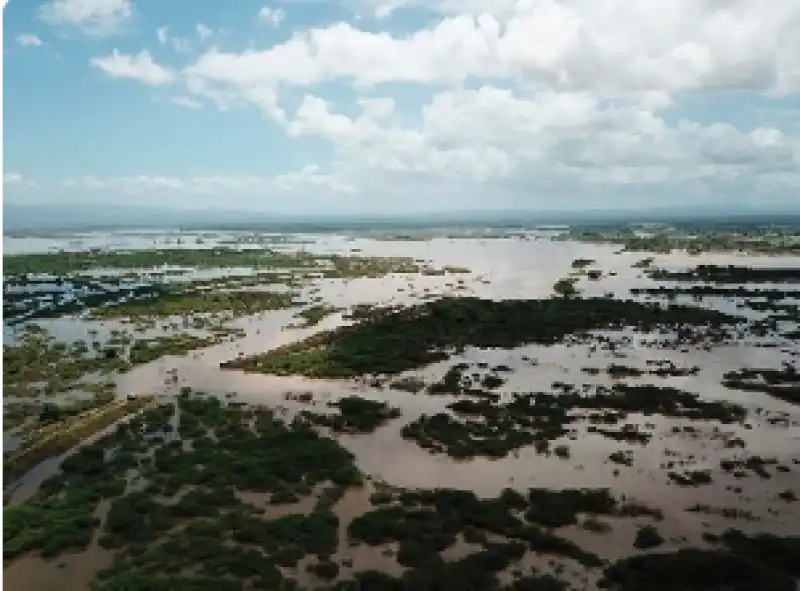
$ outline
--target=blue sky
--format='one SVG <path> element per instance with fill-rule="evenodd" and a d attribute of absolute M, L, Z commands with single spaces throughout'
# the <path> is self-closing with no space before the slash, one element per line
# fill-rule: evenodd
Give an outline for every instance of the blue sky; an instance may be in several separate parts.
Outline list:
<path fill-rule="evenodd" d="M 281 2 L 197 0 L 11 0 L 4 13 L 4 199 L 14 203 L 114 203 L 290 212 L 421 211 L 457 209 L 570 209 L 678 205 L 763 206 L 800 204 L 800 14 L 797 0 L 674 0 L 619 0 L 603 3 L 587 0 L 287 0 Z"/>

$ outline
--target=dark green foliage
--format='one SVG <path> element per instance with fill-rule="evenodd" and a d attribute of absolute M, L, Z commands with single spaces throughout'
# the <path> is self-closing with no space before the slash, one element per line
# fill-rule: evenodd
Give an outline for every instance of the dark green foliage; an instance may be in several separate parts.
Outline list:
<path fill-rule="evenodd" d="M 780 369 L 760 369 L 746 368 L 736 371 L 731 371 L 724 374 L 722 383 L 725 387 L 748 391 L 763 392 L 779 399 L 795 404 L 800 404 L 800 373 L 795 365 L 784 363 Z"/>
<path fill-rule="evenodd" d="M 670 480 L 681 486 L 698 486 L 712 483 L 711 474 L 709 470 L 690 470 L 682 473 L 672 472 L 667 473 Z"/>
<path fill-rule="evenodd" d="M 623 591 L 639 591 L 645 589 L 652 591 L 796 591 L 795 580 L 790 574 L 778 570 L 750 557 L 724 551 L 691 549 L 682 549 L 676 552 L 647 554 L 623 559 L 608 567 L 604 572 L 603 587 Z"/>
<path fill-rule="evenodd" d="M 602 411 L 614 421 L 622 420 L 629 413 L 657 414 L 679 418 L 713 420 L 728 422 L 741 421 L 747 414 L 742 406 L 726 402 L 704 401 L 695 394 L 674 388 L 649 385 L 618 385 L 611 388 L 597 386 L 592 396 L 564 384 L 558 393 L 514 394 L 512 400 L 506 403 L 494 403 L 488 399 L 462 399 L 447 406 L 458 416 L 442 412 L 431 416 L 424 415 L 402 428 L 402 437 L 416 441 L 423 448 L 436 453 L 445 453 L 453 457 L 464 458 L 475 456 L 503 457 L 513 450 L 528 445 L 535 445 L 545 453 L 549 447 L 543 443 L 567 434 L 569 424 L 578 418 L 571 411 L 578 409 Z M 590 425 L 589 430 L 617 440 L 646 444 L 652 435 L 633 425 L 614 430 Z"/>
<path fill-rule="evenodd" d="M 695 268 L 685 271 L 670 271 L 662 269 L 653 270 L 649 274 L 651 278 L 659 280 L 680 281 L 697 281 L 728 284 L 763 283 L 800 283 L 800 268 L 782 267 L 774 268 L 737 266 L 699 265 Z"/>
<path fill-rule="evenodd" d="M 318 563 L 317 563 L 310 566 L 310 570 L 318 577 L 322 579 L 329 580 L 335 579 L 338 575 L 339 571 L 339 567 L 337 563 L 329 561 L 323 561 Z"/>
<path fill-rule="evenodd" d="M 94 520 L 94 511 L 99 498 L 98 494 L 90 489 L 79 487 L 72 487 L 62 496 L 38 496 L 27 503 L 4 508 L 3 517 L 3 543 L 4 559 L 13 558 L 30 551 L 38 550 L 45 557 L 55 556 L 68 550 L 83 550 L 89 545 L 96 524 Z"/>
<path fill-rule="evenodd" d="M 781 537 L 768 534 L 759 534 L 752 536 L 748 536 L 737 530 L 728 530 L 721 536 L 720 541 L 733 552 L 753 557 L 774 568 L 788 572 L 796 577 L 800 577 L 800 536 Z"/>
<path fill-rule="evenodd" d="M 517 300 L 495 301 L 472 298 L 444 298 L 436 301 L 406 308 L 374 310 L 360 323 L 320 334 L 295 344 L 284 346 L 262 355 L 234 360 L 222 364 L 223 368 L 281 374 L 299 374 L 315 377 L 351 377 L 378 373 L 393 374 L 447 358 L 446 349 L 468 346 L 485 347 L 512 347 L 527 343 L 554 343 L 571 333 L 595 329 L 630 326 L 645 330 L 682 326 L 709 326 L 715 329 L 738 322 L 736 317 L 705 309 L 683 306 L 669 307 L 603 298 L 589 299 L 558 298 L 543 300 Z"/>
<path fill-rule="evenodd" d="M 577 513 L 606 514 L 611 514 L 617 506 L 617 502 L 608 489 L 567 489 L 559 490 L 537 489 L 530 489 L 528 497 L 530 505 L 525 515 L 526 520 L 548 527 L 559 527 L 577 523 Z"/>
<path fill-rule="evenodd" d="M 351 539 L 375 545 L 396 541 L 400 542 L 399 562 L 407 566 L 428 571 L 436 566 L 440 552 L 454 543 L 458 533 L 486 547 L 480 557 L 469 557 L 469 564 L 498 565 L 520 557 L 526 548 L 539 552 L 570 557 L 588 566 L 600 565 L 598 557 L 581 549 L 571 542 L 531 525 L 527 525 L 515 514 L 536 504 L 536 517 L 553 524 L 548 510 L 560 510 L 559 524 L 569 524 L 578 512 L 595 512 L 610 513 L 617 503 L 604 489 L 569 489 L 561 491 L 530 490 L 531 501 L 518 493 L 507 489 L 498 499 L 479 499 L 472 492 L 447 489 L 403 491 L 398 498 L 402 505 L 382 506 L 356 518 L 349 525 L 348 534 Z M 495 545 L 486 543 L 486 532 L 510 538 L 507 544 Z"/>
<path fill-rule="evenodd" d="M 638 528 L 634 542 L 634 547 L 641 550 L 646 550 L 661 546 L 664 542 L 664 540 L 656 528 L 651 525 L 646 525 Z"/>
<path fill-rule="evenodd" d="M 329 427 L 336 432 L 367 433 L 371 432 L 388 421 L 399 416 L 401 411 L 384 403 L 370 400 L 356 396 L 349 396 L 341 399 L 337 402 L 329 403 L 329 407 L 338 408 L 339 413 L 332 415 L 316 413 L 307 410 L 301 411 L 301 415 L 311 423 Z"/>

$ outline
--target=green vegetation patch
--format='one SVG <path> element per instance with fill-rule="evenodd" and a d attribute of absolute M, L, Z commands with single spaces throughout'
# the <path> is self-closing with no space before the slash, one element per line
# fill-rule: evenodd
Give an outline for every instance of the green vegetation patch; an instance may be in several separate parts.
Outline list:
<path fill-rule="evenodd" d="M 301 411 L 300 415 L 309 422 L 327 427 L 338 433 L 370 433 L 390 420 L 398 417 L 402 414 L 399 408 L 390 407 L 387 403 L 370 400 L 356 396 L 347 396 L 335 402 L 328 403 L 329 407 L 338 409 L 338 414 L 330 414 L 316 413 L 306 410 Z"/>
<path fill-rule="evenodd" d="M 575 228 L 558 236 L 556 240 L 573 240 L 583 242 L 621 244 L 624 251 L 639 252 L 669 253 L 675 250 L 684 250 L 694 255 L 704 252 L 745 252 L 753 254 L 793 254 L 800 253 L 800 232 L 795 224 L 783 228 L 745 223 L 738 227 L 717 227 L 713 224 L 701 224 L 702 227 L 683 226 L 678 228 L 654 228 L 650 226 L 643 228 L 627 225 L 616 227 L 589 227 Z"/>
<path fill-rule="evenodd" d="M 264 354 L 229 361 L 221 364 L 223 368 L 284 375 L 298 374 L 313 377 L 346 378 L 372 374 L 394 374 L 446 359 L 450 351 L 468 346 L 512 348 L 527 343 L 554 343 L 573 333 L 599 329 L 631 327 L 646 331 L 682 327 L 717 328 L 737 323 L 737 317 L 710 310 L 685 306 L 663 306 L 602 298 L 590 299 L 556 298 L 552 299 L 495 301 L 472 298 L 445 298 L 411 307 L 373 310 L 360 323 L 315 335 L 298 343 L 281 347 Z"/>
<path fill-rule="evenodd" d="M 286 425 L 267 410 L 229 404 L 185 390 L 177 400 L 145 410 L 98 441 L 84 446 L 61 463 L 61 472 L 50 478 L 30 500 L 4 508 L 4 558 L 8 561 L 31 551 L 51 558 L 69 550 L 86 549 L 100 528 L 99 544 L 116 550 L 113 566 L 100 574 L 96 589 L 290 589 L 281 568 L 294 566 L 308 554 L 326 559 L 337 550 L 339 521 L 330 509 L 348 485 L 360 485 L 363 479 L 354 465 L 352 455 L 330 439 L 323 438 L 302 421 Z M 269 503 L 293 502 L 320 488 L 325 486 L 311 514 L 292 513 L 272 520 L 264 512 L 265 507 L 247 503 L 245 492 L 268 493 Z M 99 503 L 104 498 L 111 500 L 108 512 L 102 516 Z"/>
<path fill-rule="evenodd" d="M 158 297 L 148 299 L 132 300 L 118 305 L 95 309 L 91 314 L 91 319 L 122 318 L 159 318 L 207 313 L 217 314 L 226 312 L 230 317 L 256 314 L 260 312 L 287 308 L 294 305 L 296 294 L 290 292 L 250 291 L 201 291 L 171 287 L 163 289 Z"/>
<path fill-rule="evenodd" d="M 795 365 L 785 361 L 780 369 L 756 368 L 745 368 L 735 371 L 726 372 L 723 376 L 722 384 L 729 388 L 750 391 L 761 392 L 793 404 L 800 404 L 800 373 Z"/>
<path fill-rule="evenodd" d="M 576 523 L 578 513 L 613 514 L 618 504 L 606 489 L 566 489 L 559 492 L 533 488 L 527 496 L 507 488 L 495 499 L 480 499 L 470 491 L 447 489 L 430 490 L 405 490 L 392 494 L 390 504 L 382 506 L 356 518 L 348 525 L 348 538 L 376 546 L 399 541 L 398 562 L 407 567 L 433 570 L 441 560 L 439 553 L 454 544 L 459 533 L 469 540 L 482 541 L 484 548 L 494 549 L 504 556 L 502 569 L 508 565 L 510 557 L 519 558 L 528 550 L 571 558 L 588 567 L 596 567 L 602 563 L 598 557 L 583 550 L 571 542 L 543 529 Z M 508 541 L 496 545 L 486 542 L 488 533 L 503 537 Z"/>
<path fill-rule="evenodd" d="M 140 396 L 131 400 L 123 401 L 112 401 L 101 406 L 95 407 L 75 415 L 68 415 L 64 418 L 47 424 L 31 432 L 22 446 L 4 458 L 3 467 L 4 479 L 14 479 L 45 459 L 66 452 L 81 441 L 126 416 L 152 404 L 153 400 L 152 396 Z"/>
<path fill-rule="evenodd" d="M 696 420 L 716 420 L 727 423 L 740 421 L 746 417 L 746 409 L 736 404 L 702 400 L 695 394 L 674 388 L 649 385 L 617 385 L 611 388 L 596 386 L 593 395 L 588 395 L 569 385 L 563 385 L 559 393 L 514 394 L 512 400 L 506 403 L 497 403 L 489 399 L 461 399 L 447 406 L 454 414 L 444 412 L 429 416 L 425 415 L 402 428 L 402 436 L 435 453 L 445 453 L 458 459 L 477 456 L 504 457 L 510 452 L 523 446 L 535 445 L 539 452 L 549 452 L 549 442 L 569 433 L 569 426 L 583 417 L 573 410 L 600 410 L 604 412 L 603 422 L 616 422 L 625 418 L 628 413 L 659 414 L 663 416 Z M 616 440 L 647 443 L 652 435 L 631 425 L 624 425 L 619 431 L 590 425 L 588 430 Z"/>
<path fill-rule="evenodd" d="M 655 269 L 647 273 L 651 278 L 657 280 L 680 281 L 698 281 L 723 284 L 770 283 L 800 283 L 800 267 L 780 267 L 774 268 L 738 266 L 699 265 L 694 268 L 683 271 L 671 271 L 663 269 Z"/>
<path fill-rule="evenodd" d="M 721 536 L 708 536 L 710 540 L 720 542 L 726 549 L 703 550 L 699 549 L 683 549 L 673 552 L 653 553 L 625 558 L 608 567 L 601 582 L 603 588 L 633 591 L 644 589 L 656 591 L 725 591 L 734 589 L 738 591 L 794 591 L 796 587 L 796 577 L 800 576 L 800 536 L 783 537 L 761 534 L 751 537 L 734 530 L 730 530 Z"/>
<path fill-rule="evenodd" d="M 209 337 L 187 334 L 165 335 L 149 338 L 136 338 L 123 332 L 114 334 L 106 342 L 94 341 L 90 345 L 84 341 L 69 343 L 58 342 L 43 329 L 33 324 L 26 326 L 15 345 L 3 347 L 3 383 L 5 396 L 18 397 L 35 397 L 54 394 L 74 389 L 93 391 L 101 385 L 94 381 L 95 376 L 127 371 L 133 366 L 148 363 L 166 355 L 184 355 L 190 351 L 219 343 L 236 333 L 232 330 L 214 329 Z"/>
<path fill-rule="evenodd" d="M 317 325 L 328 316 L 342 310 L 336 307 L 324 304 L 314 304 L 302 310 L 296 314 L 296 317 L 303 321 L 295 327 L 299 328 L 309 328 Z"/>

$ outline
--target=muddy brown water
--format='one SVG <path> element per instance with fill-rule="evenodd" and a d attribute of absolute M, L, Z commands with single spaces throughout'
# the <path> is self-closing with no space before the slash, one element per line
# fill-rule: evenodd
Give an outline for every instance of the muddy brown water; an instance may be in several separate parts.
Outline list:
<path fill-rule="evenodd" d="M 745 406 L 751 411 L 745 426 L 632 415 L 623 421 L 651 427 L 652 440 L 645 446 L 617 442 L 586 431 L 586 423 L 575 423 L 575 433 L 550 445 L 568 444 L 571 457 L 563 459 L 524 448 L 498 461 L 484 458 L 460 461 L 429 453 L 399 436 L 403 426 L 421 415 L 441 412 L 454 397 L 414 394 L 355 382 L 270 376 L 219 369 L 219 363 L 240 355 L 255 354 L 343 324 L 342 314 L 333 314 L 311 329 L 289 329 L 295 310 L 281 310 L 231 322 L 247 331 L 244 337 L 180 357 L 166 357 L 115 377 L 120 393 L 173 395 L 183 385 L 222 396 L 233 392 L 237 400 L 270 406 L 288 416 L 302 408 L 323 409 L 326 402 L 352 394 L 389 402 L 404 414 L 368 435 L 334 435 L 341 444 L 354 453 L 358 466 L 374 481 L 405 487 L 450 487 L 474 490 L 480 496 L 494 496 L 504 488 L 610 487 L 616 494 L 663 510 L 664 520 L 656 525 L 671 547 L 704 545 L 702 534 L 736 527 L 746 532 L 800 533 L 800 503 L 783 502 L 777 494 L 790 488 L 800 494 L 800 441 L 800 408 L 760 393 L 731 390 L 719 384 L 723 372 L 745 366 L 777 367 L 797 352 L 784 342 L 775 348 L 758 348 L 753 340 L 705 349 L 648 348 L 645 335 L 638 335 L 612 353 L 589 345 L 526 346 L 511 350 L 468 350 L 446 362 L 409 372 L 430 382 L 441 378 L 449 366 L 460 361 L 511 367 L 499 392 L 547 391 L 553 383 L 610 385 L 615 382 L 603 371 L 611 362 L 644 369 L 648 360 L 669 360 L 681 367 L 700 366 L 698 375 L 663 378 L 649 375 L 621 380 L 626 383 L 670 385 L 699 394 L 703 399 L 728 400 Z M 430 261 L 437 266 L 452 265 L 472 268 L 471 274 L 439 276 L 395 275 L 377 279 L 319 280 L 307 291 L 334 305 L 406 303 L 445 293 L 497 298 L 548 297 L 554 282 L 570 272 L 570 263 L 577 258 L 593 258 L 605 277 L 597 282 L 582 278 L 579 286 L 587 296 L 612 292 L 626 298 L 631 287 L 653 285 L 634 264 L 648 253 L 614 254 L 618 247 L 538 240 L 433 240 L 425 242 L 393 242 L 318 236 L 310 251 L 345 253 L 356 247 L 369 256 L 409 256 Z M 111 562 L 113 555 L 94 546 L 89 551 L 48 562 L 29 556 L 6 566 L 3 577 L 8 589 L 84 590 L 96 572 Z M 595 534 L 576 526 L 558 532 L 610 561 L 631 553 L 636 526 L 649 520 L 614 518 L 610 534 Z M 763 266 L 797 265 L 797 258 L 675 254 L 655 256 L 654 266 L 679 268 L 700 263 Z M 558 572 L 577 588 L 593 588 L 597 575 L 569 561 L 528 554 L 516 568 Z M 365 568 L 402 572 L 387 548 L 348 547 L 343 536 L 337 557 L 354 561 L 343 573 Z M 739 479 L 718 469 L 720 460 L 755 455 L 774 459 L 791 470 L 783 473 L 768 465 L 771 478 L 765 480 L 752 473 Z M 684 488 L 668 482 L 666 463 L 674 462 L 674 469 L 713 469 L 713 484 Z M 369 487 L 350 491 L 335 507 L 345 526 L 349 520 L 369 509 Z M 29 495 L 59 465 L 56 459 L 40 465 L 20 482 L 15 502 Z M 58 331 L 61 339 L 84 338 L 88 327 L 80 320 L 68 319 L 41 323 Z M 685 511 L 694 504 L 735 508 L 752 513 L 753 521 Z M 616 450 L 632 450 L 635 463 L 629 467 L 611 463 L 607 457 Z M 311 405 L 286 399 L 286 393 L 311 392 Z M 462 540 L 447 552 L 455 558 L 473 550 Z M 295 572 L 301 584 L 313 585 L 302 564 Z M 734 436 L 745 441 L 744 449 L 725 447 Z M 585 366 L 602 370 L 595 376 L 581 371 Z M 736 304 L 715 302 L 717 308 Z"/>

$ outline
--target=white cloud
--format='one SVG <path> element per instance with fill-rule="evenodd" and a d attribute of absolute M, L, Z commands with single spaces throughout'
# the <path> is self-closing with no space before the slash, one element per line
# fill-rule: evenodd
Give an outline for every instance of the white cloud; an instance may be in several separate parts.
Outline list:
<path fill-rule="evenodd" d="M 173 73 L 166 68 L 154 62 L 148 51 L 142 51 L 138 54 L 134 55 L 121 54 L 118 50 L 114 49 L 110 55 L 90 58 L 90 63 L 112 77 L 134 79 L 151 86 L 157 86 L 169 83 L 174 79 Z"/>
<path fill-rule="evenodd" d="M 190 109 L 197 110 L 202 109 L 203 106 L 201 102 L 186 96 L 177 96 L 170 98 L 170 102 L 178 106 Z"/>
<path fill-rule="evenodd" d="M 305 191 L 310 188 L 325 189 L 331 192 L 347 194 L 355 192 L 354 187 L 334 174 L 326 173 L 322 172 L 317 164 L 308 164 L 298 171 L 291 172 L 276 176 L 273 180 L 274 186 L 280 190 L 293 192 L 298 191 Z"/>
<path fill-rule="evenodd" d="M 81 189 L 92 189 L 108 191 L 118 191 L 128 194 L 144 194 L 154 192 L 169 194 L 219 195 L 229 192 L 250 192 L 263 190 L 271 184 L 268 180 L 253 176 L 242 176 L 236 177 L 220 175 L 196 176 L 182 178 L 168 176 L 143 174 L 141 175 L 113 177 L 100 179 L 92 175 L 61 181 L 64 186 Z"/>
<path fill-rule="evenodd" d="M 16 37 L 16 42 L 23 47 L 40 46 L 44 44 L 39 37 L 35 35 L 31 34 L 21 34 Z"/>
<path fill-rule="evenodd" d="M 363 31 L 345 22 L 296 34 L 289 41 L 266 50 L 229 53 L 212 50 L 190 67 L 193 72 L 221 84 L 244 86 L 259 84 L 309 85 L 342 78 L 363 86 L 392 82 L 452 84 L 473 77 L 539 85 L 570 91 L 588 90 L 606 93 L 637 91 L 673 91 L 722 88 L 787 92 L 800 89 L 800 2 L 793 0 L 614 0 L 606 3 L 593 0 L 519 0 L 510 16 L 500 18 L 486 14 L 448 16 L 431 27 L 398 38 L 384 32 Z"/>
<path fill-rule="evenodd" d="M 104 188 L 106 184 L 92 175 L 86 175 L 77 179 L 66 179 L 62 181 L 62 185 L 69 188 L 80 187 L 90 189 L 97 189 Z"/>
<path fill-rule="evenodd" d="M 202 41 L 209 37 L 213 34 L 213 30 L 207 27 L 200 23 L 196 24 L 196 33 L 199 39 Z"/>
<path fill-rule="evenodd" d="M 800 129 L 796 117 L 731 117 L 712 102 L 723 91 L 737 91 L 738 108 L 746 111 L 748 97 L 768 106 L 775 96 L 800 92 L 800 1 L 791 0 L 434 0 L 340 0 L 384 19 L 406 8 L 427 9 L 437 16 L 425 27 L 403 35 L 380 31 L 374 21 L 362 29 L 344 22 L 294 33 L 288 40 L 270 47 L 236 52 L 213 47 L 187 64 L 179 74 L 186 89 L 167 100 L 184 108 L 199 109 L 207 102 L 224 110 L 252 104 L 286 133 L 287 141 L 321 140 L 332 148 L 332 157 L 271 178 L 213 176 L 185 178 L 146 175 L 95 180 L 97 189 L 140 195 L 189 195 L 210 201 L 215 194 L 260 195 L 273 191 L 340 196 L 394 196 L 403 207 L 411 201 L 423 206 L 450 194 L 461 199 L 523 206 L 544 201 L 602 200 L 682 199 L 691 204 L 699 196 L 786 196 L 800 192 Z M 172 71 L 155 63 L 148 52 L 128 56 L 114 51 L 110 56 L 93 58 L 91 63 L 112 76 L 133 78 L 154 86 L 178 78 Z M 170 36 L 165 26 L 157 31 L 158 42 L 188 54 L 213 32 L 198 23 L 191 39 Z M 264 6 L 258 14 L 258 22 L 275 27 L 286 18 L 282 9 Z M 687 97 L 703 107 L 703 122 L 692 121 L 684 106 Z M 72 187 L 91 188 L 91 181 L 77 179 Z M 355 91 L 355 102 L 342 99 Z"/>
<path fill-rule="evenodd" d="M 36 183 L 25 178 L 19 173 L 12 172 L 8 172 L 3 175 L 3 184 L 5 185 L 21 187 L 31 187 L 36 185 Z"/>
<path fill-rule="evenodd" d="M 272 26 L 277 26 L 285 20 L 286 14 L 284 10 L 280 8 L 272 8 L 268 6 L 264 6 L 260 10 L 257 16 L 258 22 Z"/>
<path fill-rule="evenodd" d="M 40 6 L 38 13 L 41 20 L 53 26 L 65 26 L 78 28 L 91 35 L 105 36 L 116 32 L 133 17 L 133 5 L 131 0 L 50 0 Z"/>
<path fill-rule="evenodd" d="M 425 184 L 447 194 L 456 186 L 472 188 L 491 180 L 497 186 L 515 186 L 537 194 L 554 189 L 573 194 L 592 192 L 599 186 L 675 187 L 682 183 L 769 182 L 782 187 L 800 186 L 800 144 L 793 144 L 776 128 L 757 128 L 746 132 L 726 123 L 706 125 L 685 121 L 672 126 L 652 109 L 667 104 L 669 97 L 634 97 L 609 103 L 587 93 L 541 92 L 522 97 L 507 89 L 485 86 L 473 91 L 460 90 L 438 93 L 423 109 L 418 126 L 402 126 L 391 99 L 362 101 L 362 114 L 353 118 L 333 111 L 327 100 L 307 95 L 285 126 L 290 137 L 310 136 L 329 140 L 335 147 L 340 170 L 339 179 L 368 193 L 375 186 L 408 188 L 408 181 L 424 179 Z M 403 174 L 399 185 L 387 181 Z"/>
<path fill-rule="evenodd" d="M 23 182 L 23 177 L 19 173 L 15 173 L 4 173 L 3 180 L 4 184 L 18 184 Z"/>

